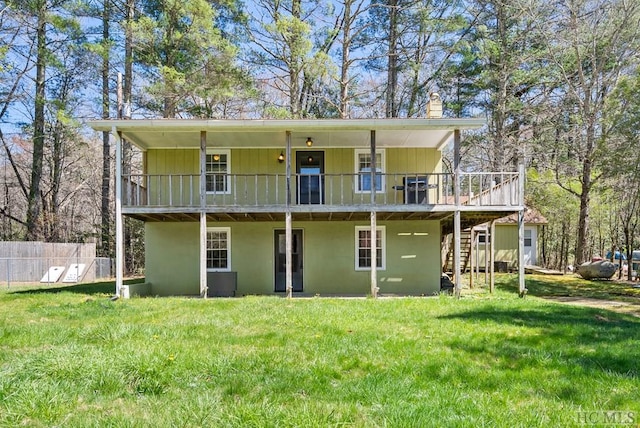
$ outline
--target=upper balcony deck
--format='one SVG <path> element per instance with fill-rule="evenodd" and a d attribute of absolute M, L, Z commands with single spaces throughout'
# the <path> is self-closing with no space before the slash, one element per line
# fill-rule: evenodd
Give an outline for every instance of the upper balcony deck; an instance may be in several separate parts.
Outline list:
<path fill-rule="evenodd" d="M 160 175 L 136 174 L 123 176 L 123 192 L 122 199 L 123 213 L 145 220 L 196 220 L 203 209 L 210 218 L 221 220 L 277 220 L 289 209 L 297 219 L 366 218 L 372 210 L 382 213 L 389 219 L 443 219 L 456 208 L 453 173 L 377 173 L 375 177 L 375 198 L 372 202 L 371 174 L 292 174 L 287 187 L 287 177 L 283 174 L 211 174 L 206 176 L 206 183 L 201 187 L 201 176 L 193 174 L 170 174 Z M 460 174 L 460 195 L 458 207 L 460 211 L 497 217 L 518 210 L 521 199 L 518 172 L 478 172 Z M 205 188 L 204 198 L 201 198 L 201 188 Z"/>

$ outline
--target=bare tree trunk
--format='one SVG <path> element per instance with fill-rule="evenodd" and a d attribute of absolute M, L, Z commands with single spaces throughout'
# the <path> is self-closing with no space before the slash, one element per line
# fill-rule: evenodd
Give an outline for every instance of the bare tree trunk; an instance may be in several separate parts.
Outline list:
<path fill-rule="evenodd" d="M 496 8 L 497 34 L 501 48 L 496 59 L 497 65 L 496 75 L 497 73 L 495 108 L 493 112 L 494 134 L 494 138 L 491 145 L 492 152 L 490 162 L 492 171 L 501 171 L 505 170 L 505 153 L 508 141 L 505 129 L 507 109 L 508 83 L 510 70 L 508 70 L 509 65 L 508 54 L 509 46 L 505 12 L 504 5 L 499 2 L 495 5 Z"/>
<path fill-rule="evenodd" d="M 127 16 L 126 14 L 125 48 L 124 71 L 124 87 L 123 96 L 124 112 L 120 112 L 120 117 L 130 118 L 132 103 L 132 91 L 133 73 L 132 69 L 133 65 L 133 36 L 131 27 L 133 23 L 135 15 L 135 0 L 127 0 L 126 6 Z"/>
<path fill-rule="evenodd" d="M 104 131 L 102 137 L 103 154 L 102 171 L 101 198 L 101 245 L 100 252 L 103 257 L 110 257 L 110 227 L 111 223 L 110 212 L 110 181 L 111 177 L 110 156 L 110 136 L 108 131 Z M 102 68 L 102 118 L 107 120 L 110 116 L 110 95 L 109 84 L 110 62 L 110 27 L 109 23 L 111 12 L 111 0 L 104 0 L 103 7 L 103 40 L 104 46 Z"/>
<path fill-rule="evenodd" d="M 398 68 L 397 61 L 398 57 L 397 46 L 398 37 L 397 30 L 397 15 L 398 9 L 397 0 L 389 0 L 389 37 L 388 60 L 386 102 L 386 118 L 394 118 L 398 116 L 398 113 L 396 103 L 396 96 L 398 81 Z"/>
<path fill-rule="evenodd" d="M 33 152 L 31 178 L 28 199 L 26 222 L 27 229 L 25 239 L 28 240 L 37 240 L 40 234 L 39 230 L 40 222 L 40 187 L 43 169 L 44 143 L 45 138 L 44 127 L 45 120 L 44 111 L 46 99 L 45 86 L 46 52 L 47 54 L 46 42 L 46 1 L 42 0 L 38 2 L 36 35 L 37 43 L 36 74 L 36 81 L 33 140 Z"/>
<path fill-rule="evenodd" d="M 582 174 L 580 200 L 580 204 L 577 239 L 576 254 L 576 264 L 579 265 L 589 260 L 589 217 L 590 195 L 592 184 L 592 168 L 591 159 L 587 158 L 583 163 Z M 592 152 L 592 150 L 588 150 L 588 154 Z"/>
<path fill-rule="evenodd" d="M 292 38 L 290 54 L 291 58 L 290 59 L 291 63 L 289 79 L 290 91 L 290 107 L 293 118 L 300 118 L 302 114 L 300 102 L 301 99 L 299 77 L 301 72 L 302 62 L 299 56 L 300 53 L 295 49 L 299 44 L 297 40 L 300 36 L 299 32 L 294 32 Z M 301 0 L 292 0 L 292 17 L 299 20 L 301 16 Z"/>
<path fill-rule="evenodd" d="M 344 3 L 343 32 L 342 57 L 340 83 L 340 106 L 339 108 L 340 118 L 345 119 L 349 117 L 349 64 L 351 44 L 351 14 L 352 0 L 345 0 Z"/>
<path fill-rule="evenodd" d="M 125 57 L 123 99 L 123 107 L 124 111 L 119 111 L 119 119 L 126 118 L 130 118 L 132 106 L 133 65 L 133 38 L 132 27 L 135 17 L 135 0 L 126 0 L 126 14 L 127 28 L 125 36 Z M 121 143 L 122 145 L 122 173 L 127 175 L 131 173 L 130 164 L 132 150 L 128 142 L 124 138 Z M 130 219 L 126 217 L 123 219 L 124 248 L 130 248 L 132 244 L 132 227 Z M 128 256 L 133 251 L 125 251 L 125 264 L 124 268 L 126 273 L 130 273 L 134 271 L 133 261 Z"/>
<path fill-rule="evenodd" d="M 421 87 L 420 84 L 420 67 L 415 67 L 412 74 L 410 89 L 410 96 L 407 108 L 407 117 L 412 117 L 417 113 L 416 109 L 416 105 Z M 420 64 L 422 59 L 423 51 L 426 41 L 429 37 L 427 36 L 422 20 L 420 24 L 419 41 L 417 46 L 416 46 L 413 59 L 415 64 Z"/>
<path fill-rule="evenodd" d="M 62 175 L 64 157 L 63 150 L 63 130 L 63 126 L 57 122 L 53 135 L 53 152 L 52 154 L 53 166 L 51 174 L 51 193 L 48 216 L 49 216 L 49 225 L 45 239 L 49 242 L 60 242 L 60 228 L 57 223 L 60 202 L 59 197 Z"/>
<path fill-rule="evenodd" d="M 565 256 L 567 252 L 568 243 L 566 243 L 567 239 L 567 226 L 566 221 L 563 220 L 562 225 L 561 240 L 560 253 L 559 264 L 558 268 L 564 272 L 562 273 L 566 273 L 567 264 Z"/>

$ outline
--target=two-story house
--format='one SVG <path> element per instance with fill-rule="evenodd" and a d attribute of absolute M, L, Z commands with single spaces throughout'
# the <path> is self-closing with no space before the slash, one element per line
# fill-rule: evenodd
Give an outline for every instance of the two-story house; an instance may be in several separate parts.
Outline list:
<path fill-rule="evenodd" d="M 116 189 L 117 293 L 122 285 L 122 216 L 129 216 L 145 221 L 146 292 L 155 295 L 195 295 L 208 296 L 262 294 L 305 295 L 363 295 L 392 294 L 431 295 L 439 292 L 442 271 L 441 246 L 444 235 L 510 214 L 523 212 L 523 172 L 462 172 L 459 167 L 460 131 L 477 129 L 484 125 L 483 119 L 207 120 L 160 119 L 156 120 L 99 120 L 89 123 L 95 130 L 112 132 L 116 139 Z M 142 174 L 122 173 L 122 139 L 142 150 Z M 456 156 L 454 171 L 443 171 L 442 151 L 453 139 Z M 525 288 L 521 272 L 521 291 Z M 459 293 L 459 275 L 455 275 Z"/>

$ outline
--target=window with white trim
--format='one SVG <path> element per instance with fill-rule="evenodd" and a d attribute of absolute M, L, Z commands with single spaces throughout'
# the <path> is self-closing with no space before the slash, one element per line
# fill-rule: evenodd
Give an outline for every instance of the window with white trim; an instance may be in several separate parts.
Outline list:
<path fill-rule="evenodd" d="M 210 227 L 207 230 L 206 257 L 207 271 L 231 271 L 231 251 L 230 228 Z"/>
<path fill-rule="evenodd" d="M 530 229 L 525 229 L 524 232 L 524 246 L 527 247 L 531 247 L 532 245 L 532 230 Z"/>
<path fill-rule="evenodd" d="M 358 193 L 371 192 L 371 168 L 372 164 L 371 159 L 371 151 L 364 149 L 355 149 L 355 172 L 358 176 L 356 187 L 356 192 Z M 376 150 L 376 174 L 375 181 L 376 191 L 384 191 L 384 150 Z"/>
<path fill-rule="evenodd" d="M 209 150 L 206 155 L 206 191 L 209 193 L 230 193 L 229 179 L 229 175 L 231 171 L 230 166 L 230 150 L 219 150 L 213 151 Z"/>
<path fill-rule="evenodd" d="M 356 226 L 355 241 L 355 247 L 356 251 L 355 258 L 355 270 L 370 270 L 372 265 L 371 260 L 371 250 L 372 246 L 371 233 L 371 228 L 367 226 Z M 384 270 L 386 265 L 385 245 L 386 235 L 384 226 L 380 226 L 376 228 L 375 249 L 376 247 L 376 264 L 378 270 Z"/>

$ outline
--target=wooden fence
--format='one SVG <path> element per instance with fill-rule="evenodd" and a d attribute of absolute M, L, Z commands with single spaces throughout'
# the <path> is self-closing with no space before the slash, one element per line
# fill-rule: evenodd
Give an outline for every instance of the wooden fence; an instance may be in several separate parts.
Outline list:
<path fill-rule="evenodd" d="M 89 282 L 101 278 L 106 278 L 111 276 L 109 259 L 97 258 L 95 243 L 82 244 L 68 243 L 20 242 L 0 242 L 0 281 L 9 284 L 13 283 L 58 282 Z"/>

